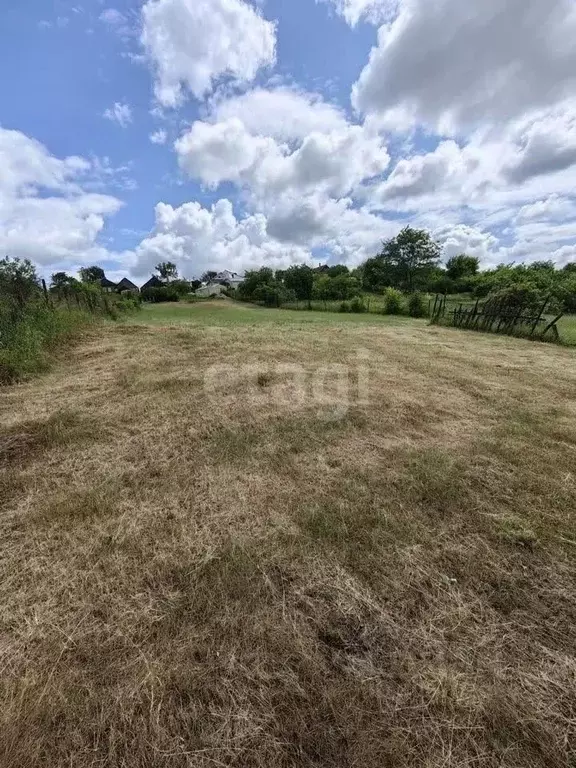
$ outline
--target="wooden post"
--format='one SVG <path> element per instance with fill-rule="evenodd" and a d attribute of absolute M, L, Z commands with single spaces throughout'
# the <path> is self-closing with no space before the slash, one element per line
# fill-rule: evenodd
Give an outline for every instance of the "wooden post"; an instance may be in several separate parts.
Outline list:
<path fill-rule="evenodd" d="M 51 304 L 48 291 L 47 288 L 46 282 L 44 278 L 42 278 L 41 281 L 44 295 L 45 301 L 48 306 Z"/>
<path fill-rule="evenodd" d="M 559 320 L 563 317 L 564 313 L 565 312 L 561 312 L 560 314 L 549 323 L 541 334 L 542 339 L 548 331 L 552 328 L 554 328 L 556 332 L 556 340 L 559 336 L 558 330 L 556 325 Z"/>
<path fill-rule="evenodd" d="M 530 333 L 531 337 L 534 333 L 538 324 L 539 323 L 542 316 L 551 297 L 549 296 L 545 301 L 541 309 L 539 314 L 536 319 L 531 329 Z"/>

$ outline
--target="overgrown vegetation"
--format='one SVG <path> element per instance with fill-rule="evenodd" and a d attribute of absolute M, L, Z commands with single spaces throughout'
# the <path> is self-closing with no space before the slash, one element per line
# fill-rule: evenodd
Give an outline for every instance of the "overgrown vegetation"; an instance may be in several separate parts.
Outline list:
<path fill-rule="evenodd" d="M 516 284 L 490 294 L 486 300 L 477 299 L 475 303 L 466 306 L 462 304 L 450 309 L 446 297 L 436 297 L 432 310 L 432 323 L 449 325 L 467 329 L 501 333 L 545 341 L 563 342 L 557 326 L 563 314 L 562 310 L 558 312 L 558 303 L 549 295 L 543 302 L 541 292 L 529 285 Z M 551 318 L 546 312 L 553 313 Z"/>
<path fill-rule="evenodd" d="M 0 383 L 4 384 L 13 382 L 46 368 L 55 349 L 67 345 L 87 326 L 101 317 L 115 318 L 138 307 L 138 301 L 128 296 L 105 295 L 95 283 L 98 277 L 83 283 L 60 273 L 55 273 L 50 290 L 44 293 L 34 267 L 30 261 L 6 257 L 0 261 Z"/>

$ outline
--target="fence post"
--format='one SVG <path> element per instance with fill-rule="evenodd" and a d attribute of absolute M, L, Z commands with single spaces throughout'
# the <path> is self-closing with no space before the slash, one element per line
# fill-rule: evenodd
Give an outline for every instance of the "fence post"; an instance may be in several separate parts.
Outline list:
<path fill-rule="evenodd" d="M 538 316 L 537 317 L 531 329 L 530 333 L 531 337 L 533 335 L 538 324 L 540 320 L 551 297 L 549 296 L 548 296 L 543 305 Z"/>
<path fill-rule="evenodd" d="M 51 304 L 47 287 L 46 282 L 44 278 L 42 278 L 41 281 L 44 295 L 45 301 L 48 306 L 52 305 Z"/>

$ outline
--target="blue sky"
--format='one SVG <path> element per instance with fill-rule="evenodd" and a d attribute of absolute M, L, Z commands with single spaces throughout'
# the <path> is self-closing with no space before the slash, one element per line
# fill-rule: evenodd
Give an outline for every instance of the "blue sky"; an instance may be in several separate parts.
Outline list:
<path fill-rule="evenodd" d="M 43 273 L 100 262 L 110 275 L 144 279 L 159 259 L 174 259 L 189 278 L 211 267 L 242 270 L 262 263 L 275 267 L 319 259 L 358 265 L 407 222 L 430 229 L 444 245 L 446 257 L 462 250 L 479 256 L 486 267 L 499 262 L 553 258 L 559 265 L 576 259 L 576 107 L 573 95 L 576 83 L 575 14 L 572 0 L 550 0 L 546 5 L 514 0 L 377 0 L 149 0 L 6 1 L 0 16 L 0 239 L 0 247 L 9 254 L 33 259 Z"/>

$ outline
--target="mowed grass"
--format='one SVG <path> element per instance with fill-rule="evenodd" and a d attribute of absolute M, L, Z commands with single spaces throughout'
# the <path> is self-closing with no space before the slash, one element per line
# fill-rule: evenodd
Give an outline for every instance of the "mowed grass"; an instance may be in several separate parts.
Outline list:
<path fill-rule="evenodd" d="M 228 299 L 211 300 L 192 303 L 165 303 L 153 305 L 145 304 L 138 316 L 129 318 L 127 322 L 135 322 L 146 325 L 153 324 L 163 325 L 188 324 L 225 326 L 262 324 L 285 325 L 319 325 L 327 326 L 357 324 L 373 324 L 400 325 L 414 323 L 413 319 L 406 317 L 385 316 L 373 313 L 362 314 L 312 311 L 289 309 L 278 310 L 232 301 Z"/>
<path fill-rule="evenodd" d="M 144 310 L 137 323 L 106 327 L 43 378 L 2 390 L 0 407 L 0 767 L 263 768 L 564 767 L 576 764 L 576 371 L 574 350 L 515 339 L 371 317 L 369 322 L 299 313 L 246 309 L 224 303 Z"/>

